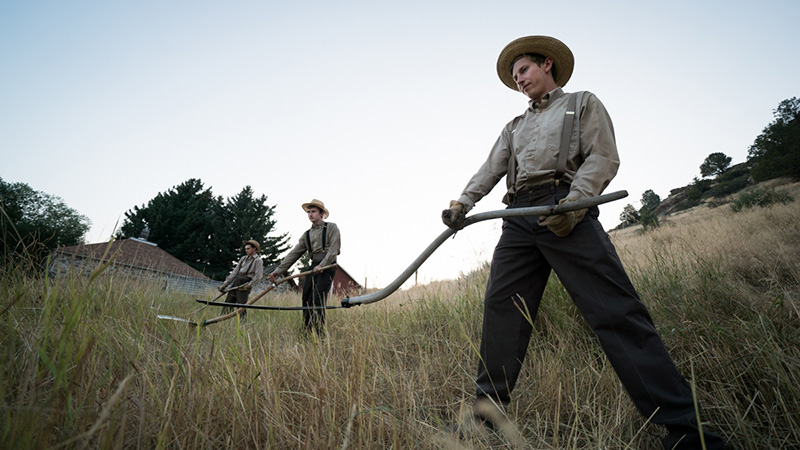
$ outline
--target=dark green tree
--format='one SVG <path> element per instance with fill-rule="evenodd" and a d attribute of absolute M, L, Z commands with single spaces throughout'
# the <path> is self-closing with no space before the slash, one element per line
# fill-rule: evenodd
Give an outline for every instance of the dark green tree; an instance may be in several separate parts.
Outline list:
<path fill-rule="evenodd" d="M 120 238 L 139 237 L 146 226 L 149 230 L 148 240 L 157 244 L 164 250 L 201 272 L 206 272 L 209 267 L 208 255 L 214 231 L 213 226 L 214 211 L 219 201 L 212 194 L 211 189 L 204 189 L 202 181 L 198 179 L 189 180 L 157 195 L 146 204 L 126 212 L 123 224 L 115 237 Z"/>
<path fill-rule="evenodd" d="M 700 167 L 701 176 L 704 177 L 720 175 L 726 171 L 730 165 L 732 158 L 720 152 L 716 152 L 710 154 L 703 162 Z"/>
<path fill-rule="evenodd" d="M 239 193 L 223 202 L 220 197 L 215 207 L 214 230 L 211 248 L 212 254 L 209 258 L 209 270 L 206 274 L 213 278 L 220 279 L 224 278 L 232 268 L 234 263 L 242 254 L 242 240 L 254 239 L 260 243 L 262 251 L 261 256 L 264 262 L 264 266 L 268 267 L 279 262 L 279 256 L 289 248 L 287 234 L 272 236 L 275 230 L 274 207 L 267 204 L 267 196 L 263 195 L 256 197 L 252 188 L 248 185 Z"/>
<path fill-rule="evenodd" d="M 642 205 L 639 211 L 643 228 L 646 229 L 653 228 L 659 226 L 659 222 L 654 210 L 661 204 L 661 198 L 652 190 L 647 190 L 643 193 L 641 201 Z"/>
<path fill-rule="evenodd" d="M 205 189 L 200 179 L 191 179 L 157 196 L 141 207 L 135 207 L 127 212 L 122 226 L 117 234 L 117 238 L 139 237 L 146 226 L 149 231 L 148 240 L 157 244 L 164 250 L 210 277 L 219 280 L 224 279 L 243 252 L 242 240 L 255 239 L 260 243 L 265 267 L 278 261 L 279 255 L 286 251 L 288 238 L 286 234 L 275 236 L 274 206 L 267 205 L 267 197 L 263 195 L 256 197 L 251 186 L 246 186 L 239 194 L 227 199 L 213 196 L 211 188 Z"/>
<path fill-rule="evenodd" d="M 51 251 L 60 246 L 69 246 L 81 244 L 90 225 L 89 219 L 66 205 L 61 198 L 33 189 L 25 183 L 7 183 L 0 177 L 0 242 L 3 262 L 13 261 L 20 256 L 27 256 L 32 258 L 34 262 L 39 262 Z"/>
<path fill-rule="evenodd" d="M 748 160 L 752 165 L 751 173 L 754 180 L 761 181 L 784 176 L 790 177 L 796 180 L 800 178 L 800 99 L 794 98 L 783 100 L 773 112 L 775 120 L 769 124 L 755 140 L 748 150 Z"/>

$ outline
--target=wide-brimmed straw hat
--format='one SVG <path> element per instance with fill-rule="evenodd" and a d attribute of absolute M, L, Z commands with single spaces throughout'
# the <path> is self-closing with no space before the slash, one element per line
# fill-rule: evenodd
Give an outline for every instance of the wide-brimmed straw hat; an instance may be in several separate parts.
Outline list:
<path fill-rule="evenodd" d="M 249 239 L 251 240 L 248 240 L 242 241 L 242 244 L 245 245 L 249 244 L 253 246 L 256 250 L 257 254 L 261 252 L 260 243 L 255 240 Z"/>
<path fill-rule="evenodd" d="M 557 85 L 561 87 L 565 86 L 572 74 L 574 66 L 574 58 L 570 49 L 562 42 L 555 38 L 547 36 L 527 36 L 512 41 L 501 51 L 497 63 L 497 72 L 502 82 L 511 89 L 518 90 L 517 86 L 511 73 L 511 64 L 520 55 L 531 53 L 536 53 L 553 59 L 557 76 L 554 80 Z"/>
<path fill-rule="evenodd" d="M 323 214 L 323 219 L 327 218 L 329 216 L 329 212 L 325 207 L 323 202 L 317 199 L 314 199 L 310 202 L 302 204 L 302 207 L 305 212 L 309 206 L 313 206 L 317 207 L 322 210 Z"/>

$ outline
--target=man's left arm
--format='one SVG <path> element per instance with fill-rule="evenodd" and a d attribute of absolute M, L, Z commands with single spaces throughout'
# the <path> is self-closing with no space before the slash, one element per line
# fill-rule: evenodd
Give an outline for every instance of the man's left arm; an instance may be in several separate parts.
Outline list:
<path fill-rule="evenodd" d="M 575 200 L 594 197 L 602 193 L 616 174 L 620 163 L 616 145 L 612 121 L 605 107 L 594 94 L 588 92 L 581 108 L 580 121 L 580 150 L 583 161 L 573 178 L 568 198 Z"/>
<path fill-rule="evenodd" d="M 338 226 L 334 223 L 328 223 L 327 237 L 326 238 L 328 242 L 328 251 L 318 267 L 326 266 L 335 262 L 337 256 L 340 252 L 341 241 Z"/>

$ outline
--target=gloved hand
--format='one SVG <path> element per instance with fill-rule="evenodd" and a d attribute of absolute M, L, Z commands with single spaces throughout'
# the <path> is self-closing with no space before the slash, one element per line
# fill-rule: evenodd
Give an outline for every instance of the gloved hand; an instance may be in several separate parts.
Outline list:
<path fill-rule="evenodd" d="M 246 291 L 250 289 L 249 286 L 240 286 L 236 289 L 239 291 Z"/>
<path fill-rule="evenodd" d="M 538 223 L 541 226 L 547 226 L 547 228 L 559 237 L 564 237 L 570 234 L 576 224 L 582 220 L 587 210 L 586 208 L 578 210 L 549 216 L 544 216 L 539 218 Z M 560 200 L 559 205 L 575 201 L 578 199 L 566 197 Z"/>
<path fill-rule="evenodd" d="M 465 205 L 457 201 L 450 201 L 450 208 L 443 210 L 441 215 L 443 223 L 447 226 L 454 229 L 458 229 L 465 219 L 465 215 L 466 209 Z"/>
<path fill-rule="evenodd" d="M 221 293 L 225 293 L 227 285 L 226 284 L 222 284 L 218 289 Z"/>

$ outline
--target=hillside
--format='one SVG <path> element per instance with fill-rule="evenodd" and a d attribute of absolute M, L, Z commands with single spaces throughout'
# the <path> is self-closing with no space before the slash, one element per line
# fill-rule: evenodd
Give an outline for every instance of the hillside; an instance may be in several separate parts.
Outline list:
<path fill-rule="evenodd" d="M 660 201 L 652 211 L 659 221 L 667 220 L 674 215 L 699 206 L 714 208 L 734 202 L 739 195 L 756 189 L 767 190 L 782 189 L 794 182 L 788 178 L 778 178 L 758 183 L 752 179 L 747 163 L 741 163 L 731 167 L 722 174 L 712 179 L 695 179 L 692 183 L 671 190 L 668 196 Z M 621 223 L 611 231 L 640 226 L 642 221 L 632 223 Z"/>

